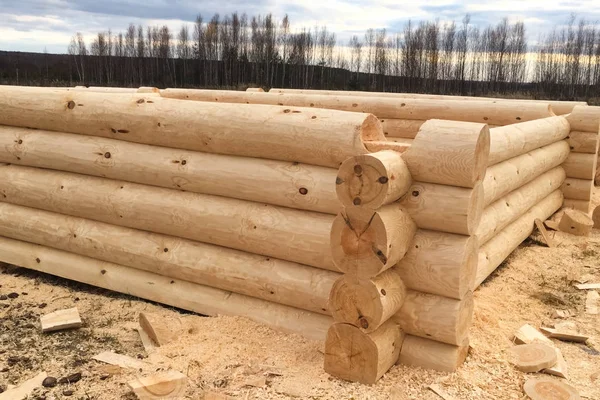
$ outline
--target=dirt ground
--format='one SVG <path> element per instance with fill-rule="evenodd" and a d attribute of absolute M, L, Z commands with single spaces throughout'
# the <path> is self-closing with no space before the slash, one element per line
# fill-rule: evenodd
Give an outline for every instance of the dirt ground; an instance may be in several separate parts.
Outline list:
<path fill-rule="evenodd" d="M 579 238 L 566 234 L 554 233 L 559 246 L 551 249 L 542 245 L 535 233 L 475 292 L 475 313 L 471 336 L 472 348 L 464 366 L 457 373 L 440 373 L 396 365 L 375 385 L 369 386 L 335 380 L 323 371 L 323 347 L 321 343 L 274 331 L 244 318 L 232 317 L 204 317 L 119 294 L 12 266 L 0 266 L 0 305 L 0 389 L 15 385 L 43 370 L 57 379 L 80 371 L 83 377 L 78 382 L 37 389 L 32 399 L 136 399 L 125 383 L 138 376 L 162 369 L 175 369 L 188 376 L 186 399 L 283 399 L 294 398 L 317 399 L 422 399 L 440 400 L 438 396 L 428 389 L 429 384 L 437 383 L 455 399 L 526 399 L 521 387 L 527 378 L 540 375 L 521 373 L 508 363 L 505 351 L 512 345 L 512 334 L 522 324 L 529 323 L 537 327 L 554 322 L 551 315 L 554 310 L 572 310 L 576 315 L 567 319 L 576 324 L 580 332 L 590 336 L 586 345 L 555 341 L 568 365 L 568 383 L 577 388 L 583 399 L 600 399 L 600 316 L 584 313 L 585 293 L 573 287 L 573 279 L 590 274 L 593 282 L 600 282 L 600 229 L 587 238 Z M 142 311 L 156 313 L 172 324 L 182 325 L 182 332 L 178 340 L 147 355 L 136 330 L 138 314 Z M 78 306 L 85 325 L 78 330 L 41 334 L 39 316 L 51 311 Z M 134 370 L 110 371 L 91 357 L 107 349 L 147 361 L 150 369 L 141 372 Z M 600 204 L 600 190 L 596 190 L 595 203 Z"/>

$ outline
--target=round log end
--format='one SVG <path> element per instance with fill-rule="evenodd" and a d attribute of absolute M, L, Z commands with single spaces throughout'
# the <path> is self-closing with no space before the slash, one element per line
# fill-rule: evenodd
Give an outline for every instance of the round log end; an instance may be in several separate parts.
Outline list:
<path fill-rule="evenodd" d="M 474 184 L 484 178 L 487 168 L 489 160 L 490 146 L 490 133 L 489 128 L 486 124 L 481 130 L 476 142 L 475 149 L 475 153 L 474 164 L 472 174 L 472 183 Z"/>
<path fill-rule="evenodd" d="M 518 369 L 523 372 L 537 372 L 543 369 L 553 367 L 557 361 L 557 355 L 555 349 L 545 344 L 537 342 L 515 346 L 509 349 L 509 354 L 512 360 L 511 361 L 516 367 Z"/>
<path fill-rule="evenodd" d="M 481 221 L 484 209 L 484 192 L 482 183 L 478 181 L 473 188 L 470 195 L 469 202 L 467 220 L 467 227 L 468 231 L 471 235 L 475 234 L 479 225 Z"/>
<path fill-rule="evenodd" d="M 456 339 L 457 344 L 467 342 L 469 336 L 468 334 L 474 312 L 474 301 L 472 292 L 468 292 L 460 303 L 458 315 L 458 319 L 456 327 Z"/>
<path fill-rule="evenodd" d="M 372 114 L 367 114 L 364 119 L 360 127 L 360 137 L 362 144 L 363 149 L 365 153 L 369 152 L 365 146 L 364 142 L 373 141 L 386 141 L 382 125 L 378 118 Z"/>
<path fill-rule="evenodd" d="M 576 389 L 569 385 L 557 380 L 548 378 L 533 378 L 526 381 L 523 388 L 525 393 L 533 400 L 578 400 L 581 398 Z"/>

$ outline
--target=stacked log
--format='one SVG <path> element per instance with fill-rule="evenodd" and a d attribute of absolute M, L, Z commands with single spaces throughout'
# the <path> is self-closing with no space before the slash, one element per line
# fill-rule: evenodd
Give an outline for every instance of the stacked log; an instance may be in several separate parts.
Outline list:
<path fill-rule="evenodd" d="M 577 209 L 587 213 L 590 211 L 591 199 L 595 180 L 600 184 L 600 175 L 597 171 L 600 122 L 600 107 L 577 106 L 567 117 L 571 127 L 568 139 L 571 152 L 563 164 L 567 177 L 562 188 L 564 195 L 566 207 Z"/>

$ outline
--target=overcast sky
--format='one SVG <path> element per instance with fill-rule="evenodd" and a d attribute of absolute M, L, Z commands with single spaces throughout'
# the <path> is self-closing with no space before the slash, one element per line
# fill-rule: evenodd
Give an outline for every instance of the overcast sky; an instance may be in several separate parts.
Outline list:
<path fill-rule="evenodd" d="M 548 32 L 554 27 L 564 25 L 573 13 L 594 23 L 600 21 L 600 0 L 565 1 L 533 0 L 462 0 L 365 0 L 148 0 L 0 0 L 0 50 L 31 51 L 40 52 L 65 53 L 71 37 L 76 32 L 83 32 L 89 45 L 91 36 L 98 32 L 110 29 L 114 32 L 125 31 L 129 23 L 148 25 L 165 24 L 177 31 L 183 22 L 192 23 L 199 12 L 208 20 L 214 13 L 227 14 L 236 11 L 250 15 L 271 13 L 280 20 L 286 13 L 291 17 L 292 29 L 326 24 L 328 29 L 337 33 L 340 40 L 344 42 L 353 34 L 362 35 L 367 28 L 386 28 L 393 33 L 401 30 L 406 21 L 432 20 L 461 22 L 463 16 L 467 13 L 471 14 L 473 24 L 483 26 L 497 22 L 504 17 L 525 22 L 530 43 L 535 42 L 541 33 Z"/>

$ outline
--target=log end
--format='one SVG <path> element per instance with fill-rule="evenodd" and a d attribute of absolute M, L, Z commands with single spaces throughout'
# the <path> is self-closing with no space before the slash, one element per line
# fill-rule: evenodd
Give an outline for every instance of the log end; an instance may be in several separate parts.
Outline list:
<path fill-rule="evenodd" d="M 378 118 L 372 114 L 367 114 L 362 123 L 360 127 L 360 138 L 364 152 L 367 153 L 369 152 L 366 146 L 365 147 L 365 142 L 376 141 L 386 141 L 382 125 Z"/>

